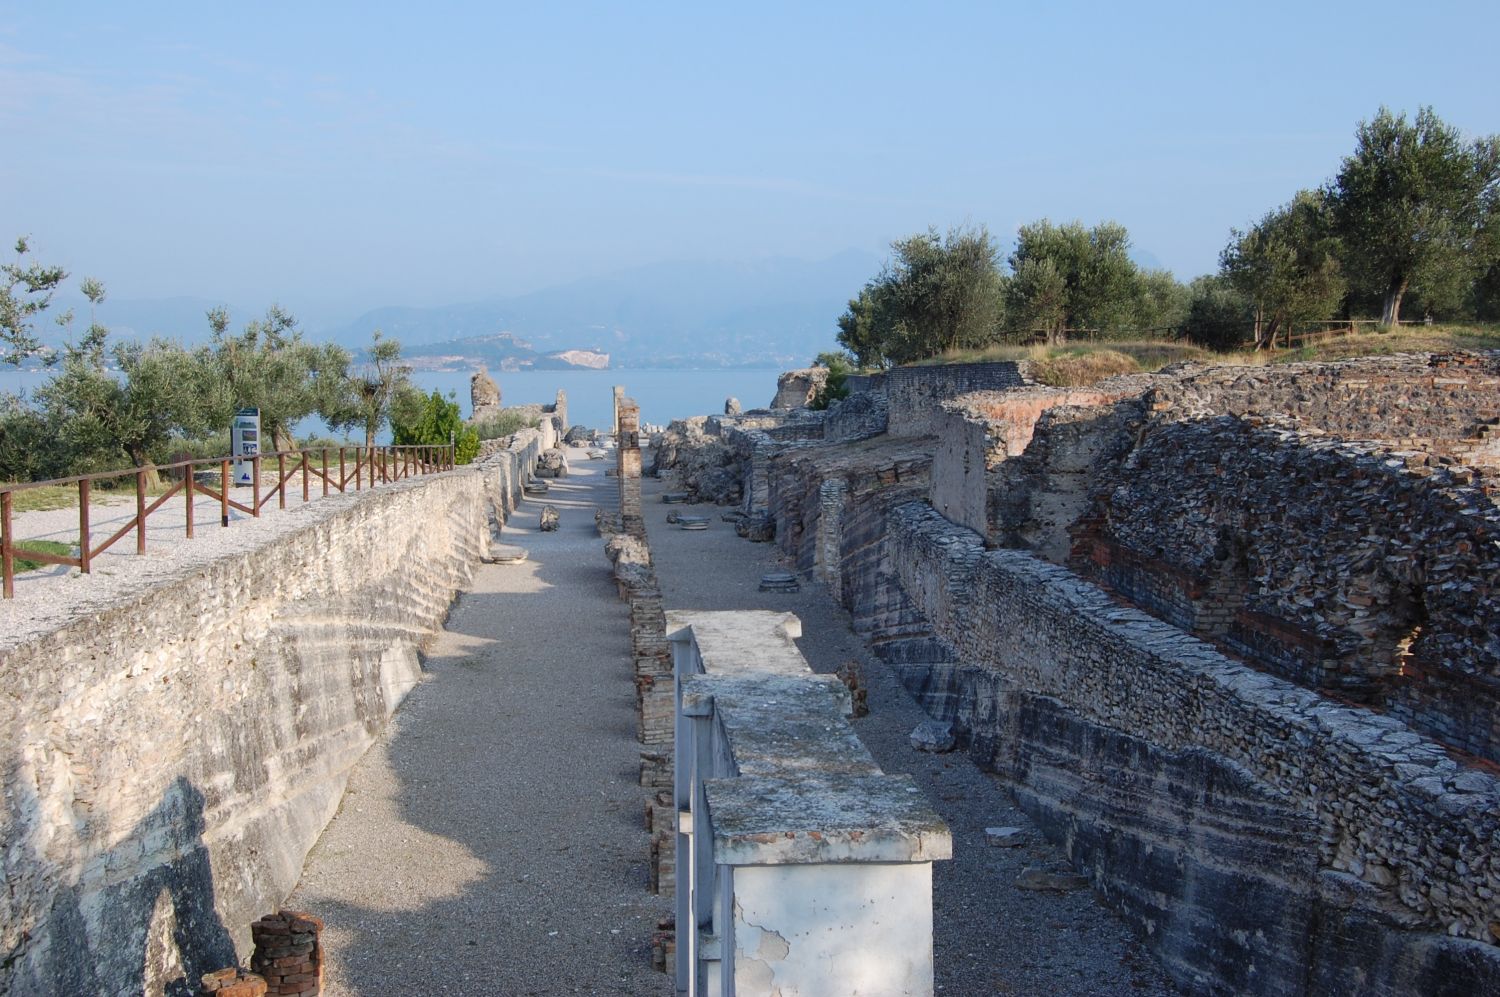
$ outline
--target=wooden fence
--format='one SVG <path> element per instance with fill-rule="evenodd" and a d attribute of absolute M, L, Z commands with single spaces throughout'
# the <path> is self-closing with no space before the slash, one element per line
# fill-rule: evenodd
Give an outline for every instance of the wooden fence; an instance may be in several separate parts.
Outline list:
<path fill-rule="evenodd" d="M 147 552 L 147 518 L 179 495 L 186 511 L 185 535 L 193 538 L 195 497 L 202 494 L 219 501 L 221 526 L 229 527 L 231 509 L 256 517 L 274 497 L 283 510 L 286 506 L 288 488 L 300 478 L 303 503 L 310 500 L 315 478 L 324 497 L 333 491 L 344 492 L 448 470 L 454 466 L 453 446 L 442 446 L 396 446 L 282 451 L 240 459 L 229 457 L 182 461 L 154 468 L 179 479 L 148 504 L 147 485 L 149 468 L 143 467 L 49 480 L 0 486 L 0 567 L 3 571 L 3 598 L 14 598 L 15 559 L 76 567 L 88 574 L 92 560 L 134 531 L 137 555 Z M 14 539 L 13 495 L 30 489 L 73 484 L 78 488 L 79 538 L 75 557 L 28 548 Z M 101 543 L 93 543 L 90 526 L 91 493 L 95 482 L 130 478 L 134 479 L 135 515 Z M 249 504 L 231 498 L 231 464 L 251 464 Z M 268 487 L 261 474 L 266 462 L 274 460 L 277 468 L 275 487 Z"/>

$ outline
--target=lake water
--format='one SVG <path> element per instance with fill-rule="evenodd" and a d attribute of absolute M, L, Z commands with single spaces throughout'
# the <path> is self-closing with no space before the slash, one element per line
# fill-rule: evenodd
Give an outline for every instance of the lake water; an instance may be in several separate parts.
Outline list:
<path fill-rule="evenodd" d="M 778 370 L 580 370 L 491 372 L 501 390 L 503 406 L 552 402 L 559 388 L 567 394 L 570 423 L 608 429 L 612 421 L 612 388 L 618 384 L 641 405 L 641 421 L 664 425 L 674 419 L 722 412 L 726 397 L 737 397 L 745 409 L 769 406 L 775 394 Z M 440 372 L 418 371 L 413 374 L 413 382 L 424 391 L 452 392 L 466 418 L 471 414 L 469 372 Z M 50 372 L 5 370 L 0 373 L 0 390 L 16 393 L 32 392 L 51 376 Z M 298 436 L 324 433 L 320 419 L 308 419 L 296 426 Z"/>
<path fill-rule="evenodd" d="M 641 404 L 641 421 L 664 425 L 674 419 L 722 412 L 726 397 L 737 397 L 745 409 L 768 406 L 775 396 L 778 370 L 563 370 L 557 371 L 490 372 L 502 392 L 502 405 L 551 403 L 559 388 L 567 394 L 570 423 L 605 429 L 612 423 L 612 390 L 614 385 L 623 385 L 626 395 Z M 469 373 L 415 372 L 412 380 L 425 391 L 453 392 L 466 418 L 470 413 Z"/>

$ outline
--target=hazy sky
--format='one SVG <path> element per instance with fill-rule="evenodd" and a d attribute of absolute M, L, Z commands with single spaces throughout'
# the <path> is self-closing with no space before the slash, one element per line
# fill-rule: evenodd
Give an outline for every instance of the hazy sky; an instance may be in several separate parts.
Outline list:
<path fill-rule="evenodd" d="M 386 304 L 432 304 L 512 293 L 652 261 L 694 258 L 823 257 L 851 247 L 882 253 L 891 239 L 931 226 L 985 222 L 1008 249 L 1016 224 L 1043 216 L 1124 222 L 1137 245 L 1184 278 L 1212 269 L 1229 230 L 1333 173 L 1357 126 L 1383 103 L 1407 111 L 1426 103 L 1470 134 L 1500 132 L 1499 3 L 1142 4 L 760 3 L 740 4 L 0 3 L 0 239 L 29 231 L 43 259 L 103 278 L 117 297 L 192 295 L 261 305 L 275 298 L 314 315 Z"/>

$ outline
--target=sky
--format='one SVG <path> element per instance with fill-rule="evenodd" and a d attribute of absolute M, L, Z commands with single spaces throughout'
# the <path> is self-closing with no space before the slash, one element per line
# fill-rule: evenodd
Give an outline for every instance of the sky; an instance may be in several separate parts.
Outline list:
<path fill-rule="evenodd" d="M 382 304 L 433 305 L 519 293 L 663 260 L 821 259 L 851 248 L 883 255 L 891 240 L 931 227 L 985 224 L 1008 252 L 1017 225 L 1037 219 L 1123 222 L 1137 249 L 1185 279 L 1212 270 L 1232 226 L 1244 227 L 1298 190 L 1325 182 L 1352 148 L 1355 127 L 1383 105 L 1410 112 L 1425 104 L 1469 135 L 1500 133 L 1500 80 L 1494 62 L 1500 3 L 1017 4 L 1003 3 L 506 4 L 494 3 L 0 3 L 0 18 L 0 240 L 29 233 L 39 259 L 102 278 L 117 298 L 191 296 L 261 305 L 274 300 L 330 322 Z"/>

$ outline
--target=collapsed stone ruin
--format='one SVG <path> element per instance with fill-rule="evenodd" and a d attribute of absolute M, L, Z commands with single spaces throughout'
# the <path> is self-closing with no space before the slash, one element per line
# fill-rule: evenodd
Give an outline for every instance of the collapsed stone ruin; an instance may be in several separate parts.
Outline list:
<path fill-rule="evenodd" d="M 951 722 L 974 761 L 1010 781 L 1018 800 L 1188 990 L 1218 994 L 1500 993 L 1500 506 L 1500 354 L 1456 352 L 1257 367 L 1184 365 L 1065 390 L 1029 384 L 1025 364 L 1002 363 L 904 369 L 849 381 L 854 393 L 824 413 L 798 409 L 674 422 L 657 447 L 653 472 L 677 474 L 688 500 L 736 505 L 744 535 L 773 538 L 802 575 L 819 580 L 851 613 L 855 626 L 935 719 Z"/>

